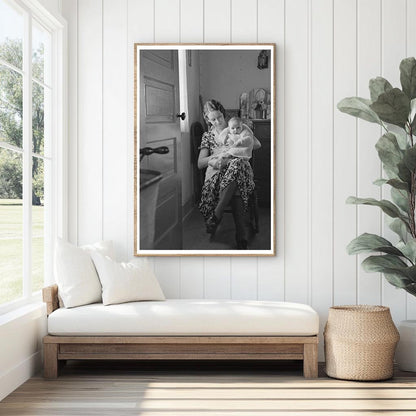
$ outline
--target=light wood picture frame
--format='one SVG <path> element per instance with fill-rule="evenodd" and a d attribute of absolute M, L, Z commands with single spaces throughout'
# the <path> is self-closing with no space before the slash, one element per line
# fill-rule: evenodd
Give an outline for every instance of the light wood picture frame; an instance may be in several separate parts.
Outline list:
<path fill-rule="evenodd" d="M 149 44 L 135 43 L 134 51 L 134 256 L 276 256 L 276 134 L 275 44 Z"/>

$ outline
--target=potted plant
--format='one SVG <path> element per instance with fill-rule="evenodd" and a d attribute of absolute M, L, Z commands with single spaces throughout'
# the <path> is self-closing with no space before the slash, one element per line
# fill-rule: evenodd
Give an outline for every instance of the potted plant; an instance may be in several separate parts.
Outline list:
<path fill-rule="evenodd" d="M 400 64 L 400 76 L 401 88 L 394 88 L 385 78 L 379 77 L 369 80 L 370 98 L 349 97 L 340 101 L 337 106 L 340 111 L 373 123 L 379 124 L 383 130 L 383 134 L 379 139 L 375 146 L 383 167 L 385 178 L 378 179 L 373 183 L 378 186 L 388 185 L 391 190 L 391 200 L 369 198 L 349 197 L 346 203 L 377 206 L 390 218 L 389 227 L 398 237 L 398 242 L 394 244 L 383 237 L 375 234 L 364 233 L 350 242 L 347 248 L 348 254 L 373 253 L 362 262 L 363 269 L 368 272 L 381 272 L 389 283 L 416 296 L 416 223 L 415 216 L 416 194 L 416 58 L 403 59 Z M 400 324 L 401 341 L 397 353 L 400 369 L 416 371 L 416 321 L 405 321 Z M 407 335 L 415 335 L 414 341 Z M 409 362 L 409 355 L 414 362 Z"/>

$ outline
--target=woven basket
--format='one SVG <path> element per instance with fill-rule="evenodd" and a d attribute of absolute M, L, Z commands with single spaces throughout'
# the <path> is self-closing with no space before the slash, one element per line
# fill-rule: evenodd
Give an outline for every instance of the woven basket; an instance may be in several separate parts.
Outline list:
<path fill-rule="evenodd" d="M 393 361 L 395 349 L 399 339 L 399 333 L 392 320 L 389 308 L 383 306 L 353 305 L 331 307 L 324 332 L 326 371 L 327 375 L 334 378 L 350 380 L 384 380 L 393 377 Z"/>

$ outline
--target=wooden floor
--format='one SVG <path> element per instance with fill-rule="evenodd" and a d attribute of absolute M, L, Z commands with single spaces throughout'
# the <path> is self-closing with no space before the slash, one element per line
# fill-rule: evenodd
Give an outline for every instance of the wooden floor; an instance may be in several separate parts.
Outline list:
<path fill-rule="evenodd" d="M 186 416 L 209 415 L 225 416 L 314 415 L 358 416 L 363 415 L 416 415 L 416 374 L 396 371 L 393 379 L 382 382 L 351 382 L 326 378 L 321 365 L 319 378 L 315 380 L 306 380 L 301 376 L 301 366 L 296 362 L 286 364 L 248 363 L 189 363 L 70 362 L 57 380 L 45 380 L 40 376 L 33 377 L 0 403 L 0 415 L 43 415 L 65 416 L 112 415 Z"/>

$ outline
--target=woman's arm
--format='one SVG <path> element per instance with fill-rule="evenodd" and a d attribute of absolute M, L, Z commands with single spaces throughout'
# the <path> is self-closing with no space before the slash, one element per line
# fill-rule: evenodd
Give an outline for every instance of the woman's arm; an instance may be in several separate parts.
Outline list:
<path fill-rule="evenodd" d="M 203 169 L 207 167 L 210 159 L 211 158 L 209 149 L 207 148 L 201 148 L 198 159 L 198 167 L 199 169 Z"/>

